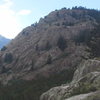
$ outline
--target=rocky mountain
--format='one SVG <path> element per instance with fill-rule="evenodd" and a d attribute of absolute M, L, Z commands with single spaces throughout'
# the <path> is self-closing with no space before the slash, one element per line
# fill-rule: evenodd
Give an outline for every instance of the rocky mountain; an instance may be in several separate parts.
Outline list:
<path fill-rule="evenodd" d="M 1 85 L 0 97 L 5 98 L 4 100 L 17 100 L 40 100 L 38 99 L 45 100 L 64 100 L 68 98 L 77 94 L 76 98 L 82 93 L 90 93 L 83 96 L 87 96 L 98 93 L 99 89 L 96 89 L 100 87 L 99 86 L 95 87 L 95 81 L 97 82 L 96 84 L 99 85 L 98 81 L 99 77 L 99 60 L 95 62 L 94 58 L 99 59 L 100 56 L 100 20 L 100 12 L 96 10 L 83 8 L 84 7 L 75 7 L 71 9 L 62 8 L 61 10 L 56 10 L 52 12 L 43 18 L 41 18 L 39 22 L 32 25 L 22 30 L 17 37 L 10 42 L 6 47 L 6 49 L 1 50 L 0 55 L 0 77 Z M 49 90 L 50 88 L 61 85 L 61 84 L 65 84 L 66 85 L 62 86 Z M 84 90 L 80 90 L 80 86 L 82 86 Z M 92 71 L 92 68 L 95 64 L 96 70 L 95 67 Z M 73 77 L 74 74 L 74 78 L 72 82 L 71 81 Z M 41 97 L 41 99 L 40 96 L 43 92 L 44 93 Z M 96 75 L 98 79 L 95 79 Z M 66 83 L 70 83 L 67 86 Z M 91 90 L 91 89 L 93 85 L 93 90 Z M 88 69 L 85 70 L 85 68 L 90 68 Z M 94 79 L 91 83 L 92 78 Z M 76 68 L 78 70 L 75 72 Z M 88 60 L 88 59 L 92 59 L 92 60 Z M 85 71 L 86 71 L 85 75 L 84 72 Z M 81 81 L 83 82 L 81 85 Z M 50 90 L 47 92 L 45 91 Z M 76 93 L 73 92 L 76 91 Z M 6 93 L 6 98 L 5 96 Z"/>
<path fill-rule="evenodd" d="M 10 42 L 10 39 L 8 39 L 0 35 L 0 48 L 1 48 L 6 45 Z"/>

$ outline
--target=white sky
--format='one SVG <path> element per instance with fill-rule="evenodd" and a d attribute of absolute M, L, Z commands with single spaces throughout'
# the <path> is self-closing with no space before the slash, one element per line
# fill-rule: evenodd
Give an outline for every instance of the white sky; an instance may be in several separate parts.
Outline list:
<path fill-rule="evenodd" d="M 34 23 L 40 19 L 40 18 L 45 16 L 52 11 L 54 11 L 56 9 L 60 9 L 64 7 L 70 8 L 74 6 L 81 6 L 85 7 L 90 8 L 100 9 L 100 0 L 0 0 L 0 34 L 8 38 L 14 38 L 21 30 L 27 26 L 28 26 Z"/>
<path fill-rule="evenodd" d="M 25 15 L 23 16 L 28 15 L 32 12 L 29 10 L 25 9 L 19 10 L 21 11 L 16 12 L 10 8 L 14 5 L 13 4 L 12 0 L 2 0 L 3 2 L 4 3 L 0 4 L 0 34 L 4 36 L 9 38 L 13 38 L 21 31 L 23 27 L 20 21 L 20 16 L 21 16 Z"/>

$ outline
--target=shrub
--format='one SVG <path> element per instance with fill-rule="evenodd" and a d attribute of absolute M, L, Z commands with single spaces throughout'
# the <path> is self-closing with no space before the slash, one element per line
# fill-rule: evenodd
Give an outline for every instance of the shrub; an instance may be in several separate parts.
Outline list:
<path fill-rule="evenodd" d="M 39 49 L 38 43 L 35 47 L 35 50 L 38 51 Z"/>
<path fill-rule="evenodd" d="M 5 51 L 7 48 L 8 47 L 4 46 L 1 48 L 1 51 Z"/>
<path fill-rule="evenodd" d="M 53 74 L 50 77 L 46 78 L 41 76 L 36 78 L 35 80 L 31 80 L 29 81 L 14 79 L 10 81 L 9 80 L 9 84 L 4 86 L 1 83 L 0 86 L 0 100 L 41 100 L 39 99 L 41 94 L 42 94 L 46 91 L 53 87 L 58 86 L 62 84 L 64 84 L 70 82 L 72 80 L 73 72 L 72 70 L 65 70 L 61 72 Z"/>
<path fill-rule="evenodd" d="M 96 27 L 91 33 L 92 37 L 91 35 L 91 39 L 87 45 L 90 47 L 91 51 L 91 57 L 100 57 L 100 25 L 96 26 Z"/>
<path fill-rule="evenodd" d="M 64 51 L 67 46 L 67 41 L 61 36 L 60 36 L 57 42 L 57 46 L 61 49 L 60 50 Z"/>
<path fill-rule="evenodd" d="M 9 68 L 7 68 L 4 66 L 2 66 L 1 71 L 1 73 L 7 73 L 9 70 Z"/>
<path fill-rule="evenodd" d="M 78 87 L 74 87 L 72 92 L 71 95 L 71 96 L 75 95 L 82 94 L 90 92 L 93 92 L 97 90 L 97 89 L 93 84 L 89 83 L 82 83 L 80 82 Z"/>
<path fill-rule="evenodd" d="M 80 44 L 81 43 L 88 44 L 90 41 L 92 36 L 90 30 L 83 30 L 85 31 L 80 31 L 80 33 L 73 37 L 73 39 L 75 42 L 75 44 Z"/>
<path fill-rule="evenodd" d="M 94 93 L 93 95 L 89 96 L 85 99 L 83 100 L 100 100 L 100 92 L 96 92 L 98 93 Z"/>
<path fill-rule="evenodd" d="M 13 57 L 11 53 L 6 53 L 4 58 L 4 62 L 9 63 L 11 63 L 13 61 Z"/>
<path fill-rule="evenodd" d="M 71 23 L 66 22 L 62 22 L 62 25 L 67 26 L 73 26 L 75 24 L 73 23 L 69 22 Z"/>
<path fill-rule="evenodd" d="M 59 26 L 60 26 L 60 23 L 57 23 L 54 25 Z"/>
<path fill-rule="evenodd" d="M 33 71 L 34 69 L 34 65 L 35 63 L 33 59 L 31 62 L 31 69 L 29 70 Z"/>
<path fill-rule="evenodd" d="M 51 46 L 48 40 L 45 47 L 45 50 L 50 50 L 51 48 Z"/>
<path fill-rule="evenodd" d="M 47 62 L 45 63 L 50 64 L 52 63 L 52 58 L 50 54 L 47 59 Z"/>

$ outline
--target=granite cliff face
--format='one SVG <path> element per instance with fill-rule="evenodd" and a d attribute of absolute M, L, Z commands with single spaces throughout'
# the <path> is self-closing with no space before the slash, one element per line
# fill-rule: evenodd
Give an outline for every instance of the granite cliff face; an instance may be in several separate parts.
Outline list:
<path fill-rule="evenodd" d="M 11 100 L 27 100 L 27 98 L 30 98 L 30 100 L 39 100 L 41 94 L 46 91 L 49 90 L 49 91 L 45 93 L 41 96 L 41 100 L 63 100 L 67 99 L 72 96 L 79 95 L 74 98 L 78 98 L 81 96 L 78 94 L 86 93 L 90 93 L 83 96 L 84 97 L 94 94 L 99 93 L 99 79 L 100 71 L 98 66 L 99 66 L 100 61 L 98 60 L 87 60 L 90 59 L 99 58 L 100 56 L 100 20 L 100 12 L 92 9 L 92 10 L 80 7 L 78 8 L 68 9 L 62 8 L 64 9 L 54 11 L 52 12 L 48 15 L 43 18 L 40 19 L 39 23 L 32 24 L 32 25 L 22 30 L 17 37 L 10 42 L 6 47 L 6 49 L 3 49 L 0 53 L 0 82 L 4 84 L 8 84 L 7 86 L 3 87 L 4 92 L 3 94 L 1 90 L 0 92 L 0 97 L 5 97 L 5 92 L 10 99 Z M 50 90 L 49 89 L 56 86 L 60 85 L 64 83 L 65 85 L 58 87 L 57 87 Z M 65 82 L 66 83 L 70 82 L 73 78 L 73 81 L 69 84 L 66 85 Z M 76 73 L 73 72 L 77 69 Z M 73 96 L 72 98 L 69 100 L 73 100 Z M 73 73 L 74 74 L 74 79 L 73 77 Z M 85 62 L 83 61 L 86 60 Z"/>

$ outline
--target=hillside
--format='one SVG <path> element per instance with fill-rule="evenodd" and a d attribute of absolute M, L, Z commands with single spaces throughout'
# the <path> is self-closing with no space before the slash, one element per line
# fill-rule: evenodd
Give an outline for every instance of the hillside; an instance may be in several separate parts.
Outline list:
<path fill-rule="evenodd" d="M 10 39 L 8 39 L 0 35 L 0 49 L 4 46 L 8 44 L 10 41 Z"/>
<path fill-rule="evenodd" d="M 92 59 L 100 57 L 100 45 L 99 47 L 100 41 L 100 12 L 96 10 L 83 8 L 84 7 L 75 7 L 71 9 L 62 8 L 61 10 L 56 10 L 52 12 L 43 18 L 41 18 L 39 22 L 32 25 L 24 29 L 20 32 L 18 36 L 9 43 L 4 50 L 0 51 L 0 75 L 1 87 L 0 87 L 2 91 L 0 91 L 1 98 L 4 98 L 4 100 L 8 100 L 7 97 L 10 100 L 39 100 L 40 96 L 43 92 L 45 92 L 51 88 L 57 86 L 71 82 L 73 75 L 75 71 L 84 60 Z M 44 95 L 42 100 L 48 100 L 49 100 L 49 96 L 48 95 L 48 99 L 45 99 Z M 51 100 L 59 100 L 54 98 Z M 6 86 L 3 87 L 2 84 Z M 5 98 L 5 93 L 7 94 Z"/>

